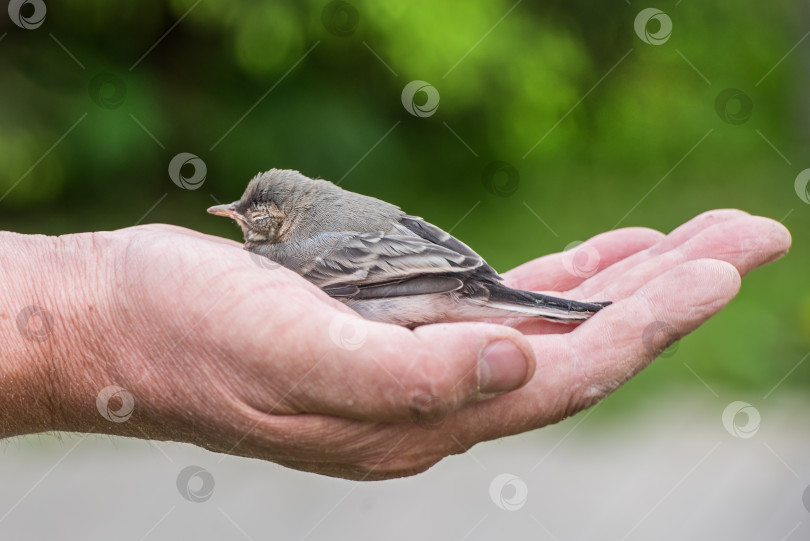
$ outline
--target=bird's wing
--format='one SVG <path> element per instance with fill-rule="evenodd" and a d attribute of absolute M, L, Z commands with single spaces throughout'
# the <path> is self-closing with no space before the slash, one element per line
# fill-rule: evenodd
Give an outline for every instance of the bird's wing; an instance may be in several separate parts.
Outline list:
<path fill-rule="evenodd" d="M 451 292 L 460 289 L 465 285 L 461 278 L 444 275 L 420 275 L 415 277 L 406 279 L 400 281 L 377 284 L 327 286 L 322 289 L 330 296 L 340 298 L 351 298 L 355 300 L 362 300 L 401 297 Z"/>
<path fill-rule="evenodd" d="M 482 265 L 475 271 L 479 274 L 487 274 L 490 279 L 501 281 L 502 279 L 493 268 L 486 263 L 477 253 L 468 246 L 442 229 L 418 217 L 405 215 L 399 221 L 395 228 L 424 239 L 462 255 L 477 258 L 482 261 Z"/>
<path fill-rule="evenodd" d="M 463 254 L 416 235 L 373 233 L 345 233 L 324 233 L 294 244 L 283 246 L 276 245 L 260 252 L 264 255 L 293 270 L 320 287 L 341 295 L 352 295 L 353 285 L 359 288 L 396 283 L 403 284 L 407 281 L 421 277 L 433 277 L 428 281 L 415 281 L 410 284 L 411 294 L 421 294 L 455 290 L 461 287 L 461 280 L 451 277 L 456 274 L 466 274 L 487 264 L 475 253 Z M 446 280 L 437 280 L 438 275 L 445 275 Z"/>

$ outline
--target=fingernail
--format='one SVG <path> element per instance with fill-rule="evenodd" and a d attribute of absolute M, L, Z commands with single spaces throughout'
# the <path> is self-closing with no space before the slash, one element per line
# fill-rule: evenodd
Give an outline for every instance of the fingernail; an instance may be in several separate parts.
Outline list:
<path fill-rule="evenodd" d="M 516 389 L 522 385 L 526 378 L 529 366 L 529 362 L 525 355 L 513 342 L 504 339 L 492 343 L 482 350 L 478 363 L 479 391 L 483 393 L 491 393 L 504 392 Z"/>

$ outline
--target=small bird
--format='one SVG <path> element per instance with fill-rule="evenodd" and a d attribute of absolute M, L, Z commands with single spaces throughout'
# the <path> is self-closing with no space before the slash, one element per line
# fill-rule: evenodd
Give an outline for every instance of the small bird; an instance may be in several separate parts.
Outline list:
<path fill-rule="evenodd" d="M 253 178 L 239 201 L 209 208 L 209 213 L 234 219 L 243 231 L 246 250 L 263 256 L 301 275 L 332 297 L 343 302 L 367 319 L 411 327 L 435 322 L 517 317 L 538 317 L 557 322 L 578 322 L 586 319 L 611 302 L 579 302 L 511 288 L 502 284 L 503 278 L 472 249 L 443 230 L 384 201 L 345 190 L 326 180 L 308 178 L 296 171 L 272 169 Z"/>

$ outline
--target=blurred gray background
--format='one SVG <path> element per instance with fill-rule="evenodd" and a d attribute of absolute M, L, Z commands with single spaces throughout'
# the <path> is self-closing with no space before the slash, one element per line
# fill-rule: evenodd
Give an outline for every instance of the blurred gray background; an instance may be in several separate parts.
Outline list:
<path fill-rule="evenodd" d="M 619 416 L 609 412 L 611 401 L 552 427 L 476 446 L 466 454 L 450 457 L 419 477 L 368 483 L 332 479 L 294 471 L 270 463 L 215 454 L 184 444 L 156 443 L 94 435 L 31 436 L 3 442 L 0 536 L 4 539 L 125 539 L 130 540 L 211 539 L 392 539 L 476 540 L 481 539 L 590 540 L 594 539 L 803 540 L 810 534 L 810 447 L 806 397 L 779 393 L 763 401 L 761 396 L 746 397 L 758 404 L 761 421 L 752 437 L 737 438 L 720 420 L 727 403 L 741 395 L 718 390 L 718 397 L 699 383 L 657 397 L 654 407 L 637 408 Z M 666 377 L 665 360 L 628 385 L 643 387 L 645 378 Z M 177 478 L 189 467 L 201 468 L 208 474 L 196 475 L 178 488 Z"/>
<path fill-rule="evenodd" d="M 238 239 L 234 225 L 204 214 L 207 205 L 237 199 L 250 176 L 272 167 L 292 168 L 398 204 L 459 236 L 501 271 L 615 227 L 642 225 L 666 231 L 710 208 L 734 207 L 780 220 L 794 235 L 794 248 L 785 260 L 750 275 L 729 307 L 597 407 L 553 427 L 477 446 L 412 479 L 361 484 L 294 472 L 272 464 L 216 455 L 189 446 L 80 435 L 37 435 L 3 441 L 0 538 L 243 539 L 486 539 L 498 536 L 539 539 L 807 539 L 810 535 L 810 399 L 810 296 L 807 285 L 810 181 L 810 4 L 786 1 L 729 3 L 474 0 L 462 4 L 446 2 L 141 0 L 52 2 L 12 0 L 0 20 L 0 228 L 21 232 L 55 234 L 166 222 Z"/>

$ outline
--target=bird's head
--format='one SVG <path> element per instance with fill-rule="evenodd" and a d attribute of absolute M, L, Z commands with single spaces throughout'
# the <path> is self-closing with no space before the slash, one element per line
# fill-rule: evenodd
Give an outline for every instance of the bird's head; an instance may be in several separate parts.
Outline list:
<path fill-rule="evenodd" d="M 399 208 L 377 199 L 346 191 L 331 182 L 321 179 L 312 179 L 292 170 L 271 169 L 254 177 L 250 182 L 240 200 L 224 205 L 215 206 L 208 209 L 209 213 L 234 219 L 242 228 L 247 249 L 251 249 L 255 245 L 307 239 L 324 232 L 376 232 L 390 230 L 394 221 L 404 214 Z"/>
<path fill-rule="evenodd" d="M 300 190 L 299 184 L 302 179 L 311 180 L 295 171 L 272 169 L 253 178 L 247 187 L 241 199 L 232 203 L 210 207 L 207 212 L 215 215 L 228 217 L 236 221 L 242 229 L 246 244 L 257 244 L 278 242 L 290 228 L 291 221 L 286 219 L 295 211 L 296 191 Z"/>

